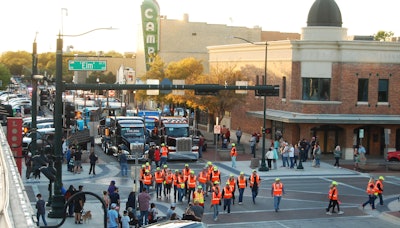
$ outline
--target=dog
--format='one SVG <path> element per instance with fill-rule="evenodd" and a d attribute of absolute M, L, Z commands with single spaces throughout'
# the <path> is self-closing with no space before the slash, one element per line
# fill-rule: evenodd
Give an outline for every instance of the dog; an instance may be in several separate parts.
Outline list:
<path fill-rule="evenodd" d="M 81 215 L 83 216 L 81 216 L 84 223 L 88 222 L 90 221 L 87 221 L 92 219 L 92 215 L 90 210 L 86 211 Z"/>

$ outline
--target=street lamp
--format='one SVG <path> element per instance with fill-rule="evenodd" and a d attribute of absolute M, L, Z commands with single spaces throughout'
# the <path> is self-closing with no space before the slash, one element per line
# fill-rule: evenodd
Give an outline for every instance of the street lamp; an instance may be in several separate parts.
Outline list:
<path fill-rule="evenodd" d="M 54 166 L 56 170 L 56 180 L 54 184 L 54 193 L 52 206 L 52 210 L 50 211 L 48 216 L 51 218 L 62 218 L 65 216 L 64 205 L 64 197 L 61 193 L 62 181 L 62 163 L 63 159 L 62 142 L 63 130 L 62 126 L 63 124 L 62 107 L 63 109 L 62 100 L 62 94 L 64 91 L 64 85 L 62 81 L 62 68 L 63 40 L 62 38 L 66 36 L 71 37 L 76 37 L 80 36 L 99 30 L 111 30 L 115 29 L 111 27 L 109 28 L 97 28 L 81 34 L 75 35 L 64 35 L 59 33 L 58 36 L 56 50 L 56 92 L 55 97 L 54 118 L 53 116 L 54 121 L 55 129 L 53 153 L 55 159 Z"/>
<path fill-rule="evenodd" d="M 266 96 L 264 92 L 263 99 L 263 119 L 262 138 L 262 142 L 261 161 L 261 165 L 259 169 L 259 171 L 269 171 L 269 169 L 266 165 L 265 159 L 265 155 L 266 139 L 265 141 L 266 133 Z M 265 51 L 264 66 L 264 70 L 263 85 L 267 85 L 267 72 L 268 48 L 268 44 L 267 40 L 266 42 L 262 44 L 253 42 L 243 38 L 239 37 L 232 37 L 238 39 L 239 39 L 251 44 L 256 45 L 265 45 Z"/>

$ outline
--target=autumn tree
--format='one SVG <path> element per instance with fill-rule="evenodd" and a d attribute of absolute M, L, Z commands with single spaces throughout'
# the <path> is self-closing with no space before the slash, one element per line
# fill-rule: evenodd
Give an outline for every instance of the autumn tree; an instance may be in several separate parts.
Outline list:
<path fill-rule="evenodd" d="M 374 40 L 379 41 L 386 41 L 387 39 L 391 39 L 393 37 L 394 33 L 391 31 L 388 32 L 382 30 L 378 31 L 375 35 L 374 33 Z"/>
<path fill-rule="evenodd" d="M 10 51 L 3 53 L 0 58 L 0 62 L 4 64 L 9 70 L 12 76 L 13 75 L 19 75 L 19 76 L 27 74 L 30 75 L 31 73 L 32 72 L 28 73 L 29 71 L 32 67 L 32 54 L 25 51 L 19 51 L 15 52 Z"/>
<path fill-rule="evenodd" d="M 9 70 L 4 64 L 0 63 L 0 77 L 1 85 L 0 89 L 3 90 L 6 88 L 10 81 L 11 75 L 10 71 Z"/>

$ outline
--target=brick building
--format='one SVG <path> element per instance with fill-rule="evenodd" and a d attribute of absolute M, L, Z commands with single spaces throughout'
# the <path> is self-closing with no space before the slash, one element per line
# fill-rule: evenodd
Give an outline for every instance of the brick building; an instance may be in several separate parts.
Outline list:
<path fill-rule="evenodd" d="M 303 138 L 310 140 L 313 135 L 317 137 L 324 154 L 332 153 L 336 145 L 340 145 L 347 159 L 353 159 L 353 147 L 360 143 L 366 148 L 369 155 L 383 158 L 386 150 L 400 149 L 400 100 L 397 92 L 400 85 L 400 42 L 383 42 L 363 40 L 358 40 L 347 35 L 347 29 L 342 27 L 341 11 L 334 0 L 316 0 L 310 9 L 308 16 L 307 27 L 302 28 L 301 38 L 297 40 L 284 40 L 268 42 L 267 56 L 265 42 L 261 42 L 254 44 L 247 43 L 208 47 L 210 66 L 223 63 L 235 63 L 239 68 L 249 64 L 264 69 L 265 61 L 267 69 L 267 84 L 280 85 L 280 97 L 267 97 L 267 127 L 272 129 L 272 133 L 266 136 L 272 139 L 277 133 L 281 133 L 285 139 L 292 143 L 296 143 Z M 232 129 L 241 127 L 246 133 L 259 132 L 263 121 L 262 98 L 254 97 L 254 93 L 249 93 L 247 103 L 235 108 L 223 122 Z M 251 37 L 243 36 L 244 39 L 251 40 Z"/>

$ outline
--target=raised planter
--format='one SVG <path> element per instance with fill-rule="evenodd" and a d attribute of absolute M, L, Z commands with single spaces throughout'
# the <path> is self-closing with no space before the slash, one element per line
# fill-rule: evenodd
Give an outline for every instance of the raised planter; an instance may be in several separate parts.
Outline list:
<path fill-rule="evenodd" d="M 400 162 L 388 162 L 387 165 L 388 170 L 395 171 L 400 171 Z"/>
<path fill-rule="evenodd" d="M 378 163 L 365 163 L 363 164 L 359 164 L 359 169 L 362 171 L 371 172 L 369 171 L 374 171 L 378 169 L 379 169 L 380 164 Z"/>
<path fill-rule="evenodd" d="M 222 161 L 227 161 L 231 160 L 230 155 L 230 149 L 218 149 L 217 152 L 219 156 Z"/>

